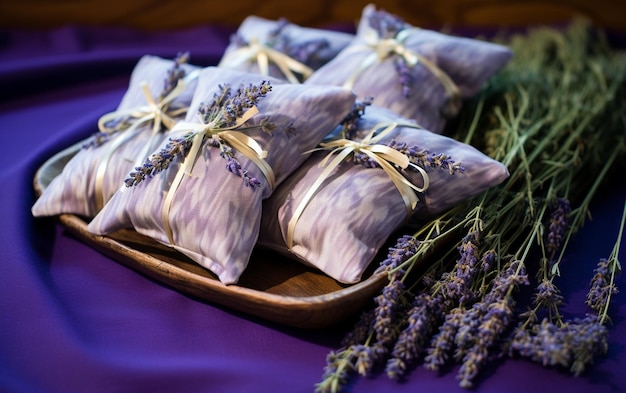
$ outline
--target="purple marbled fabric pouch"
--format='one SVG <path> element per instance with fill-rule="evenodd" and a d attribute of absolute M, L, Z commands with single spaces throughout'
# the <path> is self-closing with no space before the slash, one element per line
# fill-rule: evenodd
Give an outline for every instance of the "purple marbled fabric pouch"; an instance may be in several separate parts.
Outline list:
<path fill-rule="evenodd" d="M 510 49 L 505 46 L 474 39 L 453 36 L 411 26 L 396 16 L 375 8 L 371 3 L 363 9 L 355 39 L 332 60 L 314 72 L 304 83 L 347 86 L 353 88 L 358 98 L 374 97 L 374 105 L 387 108 L 406 118 L 413 119 L 424 128 L 441 134 L 448 119 L 456 115 L 463 100 L 476 94 L 487 80 L 506 65 L 512 56 Z"/>
<path fill-rule="evenodd" d="M 71 158 L 62 171 L 49 185 L 31 208 L 33 216 L 50 216 L 66 213 L 79 215 L 88 218 L 93 217 L 120 186 L 125 176 L 137 162 L 141 162 L 150 151 L 147 147 L 156 146 L 165 138 L 170 127 L 186 115 L 186 110 L 191 101 L 196 85 L 194 73 L 198 68 L 177 59 L 173 61 L 147 55 L 139 60 L 131 75 L 129 86 L 115 112 L 101 119 L 103 130 L 84 141 L 81 148 L 76 155 Z M 155 121 L 157 105 L 161 111 Z M 156 106 L 150 107 L 148 100 L 152 100 Z"/>
<path fill-rule="evenodd" d="M 389 175 L 380 167 L 369 167 L 356 155 L 341 162 L 320 185 L 319 181 L 330 160 L 323 163 L 328 151 L 317 151 L 264 202 L 259 245 L 276 250 L 320 270 L 342 283 L 355 283 L 361 280 L 362 275 L 388 237 L 406 222 L 407 218 L 427 219 L 484 190 L 500 183 L 508 177 L 507 168 L 471 146 L 429 131 L 400 125 L 414 123 L 398 116 L 386 109 L 371 106 L 359 121 L 355 139 L 360 140 L 379 124 L 390 124 L 395 122 L 399 125 L 377 143 L 410 153 L 420 159 L 412 160 L 425 169 L 426 177 L 419 171 L 410 169 L 401 171 L 405 178 L 420 189 L 428 178 L 427 190 L 416 194 L 419 199 L 412 213 L 408 211 L 401 194 Z M 308 202 L 302 211 L 302 202 L 305 198 Z M 312 197 L 311 189 L 318 186 Z"/>
<path fill-rule="evenodd" d="M 262 74 L 288 80 L 293 83 L 298 83 L 305 79 L 315 70 L 332 59 L 353 40 L 354 35 L 344 32 L 299 26 L 284 19 L 274 21 L 255 16 L 248 16 L 241 24 L 236 32 L 231 38 L 231 42 L 225 50 L 224 54 L 218 66 L 237 70 Z"/>
<path fill-rule="evenodd" d="M 209 66 L 200 73 L 197 88 L 185 123 L 179 123 L 173 131 L 169 141 L 164 141 L 151 157 L 163 157 L 171 155 L 172 160 L 167 168 L 119 190 L 88 226 L 88 230 L 96 234 L 104 234 L 128 227 L 178 250 L 217 275 L 224 284 L 235 284 L 247 266 L 253 248 L 257 240 L 263 199 L 269 197 L 273 190 L 272 182 L 277 186 L 307 158 L 302 153 L 316 146 L 343 118 L 350 110 L 354 102 L 354 94 L 348 89 L 338 87 L 304 86 L 258 75 Z M 258 112 L 235 129 L 222 126 L 223 131 L 205 138 L 206 131 L 196 132 L 192 139 L 200 142 L 186 147 L 187 155 L 171 154 L 173 141 L 184 144 L 189 138 L 191 128 L 219 128 L 213 120 L 215 112 L 243 119 L 236 107 L 253 95 L 252 87 L 271 85 L 271 90 L 257 101 Z M 267 153 L 262 159 L 244 154 L 250 149 L 237 146 L 234 136 L 239 131 L 238 139 L 248 146 L 257 145 Z M 215 106 L 226 95 L 224 87 L 232 86 L 231 94 L 240 86 L 244 87 L 244 94 L 232 94 L 231 105 Z M 194 146 L 199 148 L 197 154 L 193 153 Z"/>

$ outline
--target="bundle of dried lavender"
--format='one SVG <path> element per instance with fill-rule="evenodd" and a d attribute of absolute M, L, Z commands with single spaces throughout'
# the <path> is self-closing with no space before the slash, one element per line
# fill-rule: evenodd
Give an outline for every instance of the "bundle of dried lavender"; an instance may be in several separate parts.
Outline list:
<path fill-rule="evenodd" d="M 514 59 L 462 112 L 454 137 L 479 148 L 508 167 L 512 175 L 507 181 L 454 208 L 422 226 L 413 236 L 403 237 L 380 265 L 389 273 L 389 283 L 375 300 L 374 309 L 364 313 L 355 330 L 347 335 L 339 350 L 329 355 L 322 381 L 316 385 L 316 392 L 338 392 L 353 374 L 369 374 L 377 363 L 383 365 L 389 378 L 401 379 L 409 368 L 422 363 L 427 369 L 438 370 L 453 362 L 461 364 L 457 376 L 460 386 L 470 388 L 486 363 L 503 355 L 520 356 L 547 366 L 566 367 L 577 376 L 606 351 L 611 296 L 617 292 L 615 277 L 621 270 L 618 253 L 626 219 L 626 205 L 615 247 L 608 258 L 601 260 L 593 271 L 586 303 L 591 311 L 586 317 L 568 320 L 558 311 L 563 298 L 557 286 L 559 276 L 568 274 L 559 265 L 569 242 L 588 217 L 590 203 L 600 187 L 610 182 L 626 152 L 626 54 L 609 48 L 603 33 L 582 21 L 575 21 L 565 30 L 538 27 L 524 34 L 499 39 L 514 51 Z M 456 253 L 447 253 L 432 263 L 428 270 L 417 279 L 409 273 L 427 250 L 461 230 Z M 515 289 L 532 284 L 536 287 L 534 297 L 526 302 Z"/>

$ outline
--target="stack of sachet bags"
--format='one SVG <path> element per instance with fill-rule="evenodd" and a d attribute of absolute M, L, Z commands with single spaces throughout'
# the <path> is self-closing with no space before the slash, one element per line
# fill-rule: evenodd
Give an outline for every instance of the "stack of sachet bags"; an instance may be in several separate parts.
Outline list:
<path fill-rule="evenodd" d="M 89 138 L 32 206 L 34 216 L 50 216 L 67 213 L 86 218 L 89 232 L 102 236 L 123 228 L 131 228 L 179 251 L 215 274 L 223 284 L 236 284 L 249 262 L 254 247 L 272 248 L 298 261 L 318 269 L 341 283 L 357 283 L 389 236 L 411 218 L 425 220 L 507 179 L 507 168 L 471 146 L 442 135 L 446 122 L 457 114 L 463 101 L 475 95 L 494 74 L 506 65 L 512 54 L 507 47 L 474 39 L 456 37 L 411 26 L 401 19 L 370 4 L 363 9 L 355 34 L 297 26 L 286 21 L 272 21 L 250 15 L 240 26 L 217 66 L 200 67 L 189 64 L 187 54 L 168 60 L 152 56 L 142 57 L 132 73 L 128 89 L 115 112 L 103 115 L 98 124 L 99 131 Z"/>

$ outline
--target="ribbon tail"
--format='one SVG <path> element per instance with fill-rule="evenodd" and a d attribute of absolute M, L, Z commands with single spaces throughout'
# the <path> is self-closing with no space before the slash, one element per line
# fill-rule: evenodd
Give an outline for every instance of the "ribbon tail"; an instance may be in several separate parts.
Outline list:
<path fill-rule="evenodd" d="M 97 211 L 101 210 L 104 205 L 105 198 L 104 191 L 104 180 L 108 165 L 113 153 L 123 144 L 137 136 L 139 134 L 133 132 L 140 123 L 138 121 L 122 135 L 112 141 L 107 145 L 108 149 L 106 153 L 99 161 L 95 174 L 95 201 Z"/>
<path fill-rule="evenodd" d="M 279 51 L 269 48 L 264 48 L 264 52 L 268 55 L 270 60 L 277 65 L 289 82 L 296 84 L 300 82 L 293 72 L 297 72 L 303 75 L 303 80 L 307 78 L 313 73 L 312 69 L 304 64 L 299 62 L 285 54 Z"/>
<path fill-rule="evenodd" d="M 384 160 L 380 160 L 379 163 L 381 167 L 389 176 L 401 195 L 406 208 L 407 214 L 406 213 L 407 218 L 411 216 L 417 205 L 419 199 L 414 191 L 414 186 L 399 173 L 391 164 Z"/>
<path fill-rule="evenodd" d="M 160 121 L 157 116 L 154 121 L 152 132 L 148 140 L 142 147 L 142 148 L 135 158 L 135 166 L 140 166 L 145 160 L 148 156 L 153 147 L 156 138 L 159 134 L 160 128 L 158 125 Z"/>
<path fill-rule="evenodd" d="M 288 221 L 286 244 L 289 250 L 292 251 L 294 239 L 296 225 L 300 218 L 300 217 L 314 195 L 331 173 L 348 155 L 352 153 L 353 149 L 347 148 L 339 153 L 324 169 L 320 175 L 308 190 L 294 212 L 289 222 Z"/>
<path fill-rule="evenodd" d="M 161 211 L 161 216 L 162 224 L 170 245 L 174 245 L 174 238 L 169 216 L 172 203 L 177 190 L 182 181 L 183 177 L 186 173 L 191 173 L 198 154 L 202 145 L 204 135 L 199 133 L 194 135 L 190 151 L 185 158 L 179 168 L 173 180 L 168 189 L 164 199 Z"/>
<path fill-rule="evenodd" d="M 267 54 L 261 51 L 256 55 L 257 57 L 257 63 L 259 67 L 259 73 L 264 76 L 269 76 L 269 60 Z"/>
<path fill-rule="evenodd" d="M 234 131 L 224 131 L 219 134 L 220 138 L 224 139 L 236 150 L 252 161 L 260 170 L 266 179 L 271 190 L 273 190 L 275 186 L 275 176 L 272 168 L 264 159 L 266 152 L 261 149 L 260 145 L 252 138 L 240 132 Z"/>

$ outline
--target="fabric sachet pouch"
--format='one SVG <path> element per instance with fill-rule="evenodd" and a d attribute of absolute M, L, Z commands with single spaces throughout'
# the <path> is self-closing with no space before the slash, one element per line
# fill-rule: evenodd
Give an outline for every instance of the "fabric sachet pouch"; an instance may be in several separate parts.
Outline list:
<path fill-rule="evenodd" d="M 502 182 L 508 177 L 507 167 L 490 158 L 473 147 L 445 136 L 422 129 L 413 122 L 402 118 L 387 109 L 370 106 L 356 124 L 355 139 L 335 139 L 323 144 L 324 150 L 314 151 L 304 164 L 276 189 L 271 197 L 264 201 L 259 246 L 270 248 L 317 269 L 340 282 L 350 284 L 360 281 L 363 273 L 387 239 L 410 218 L 427 218 L 444 211 L 465 199 Z"/>
<path fill-rule="evenodd" d="M 333 58 L 352 41 L 354 35 L 345 32 L 300 26 L 289 22 L 285 19 L 271 20 L 252 15 L 247 17 L 241 24 L 228 45 L 218 66 L 243 71 L 267 75 L 287 80 L 292 83 L 298 83 L 304 80 L 315 70 Z"/>
<path fill-rule="evenodd" d="M 497 72 L 507 64 L 513 54 L 508 47 L 475 39 L 453 36 L 411 26 L 398 17 L 378 9 L 370 3 L 363 9 L 354 40 L 332 60 L 314 72 L 304 83 L 311 84 L 339 85 L 352 88 L 359 99 L 374 97 L 374 105 L 387 108 L 406 118 L 413 119 L 424 128 L 441 134 L 447 121 L 458 113 L 463 100 L 472 97 Z"/>
<path fill-rule="evenodd" d="M 316 146 L 349 112 L 354 102 L 354 94 L 348 89 L 337 87 L 305 86 L 263 76 L 215 67 L 209 67 L 201 70 L 196 91 L 185 122 L 178 123 L 169 136 L 141 166 L 127 176 L 126 185 L 119 190 L 88 226 L 89 232 L 102 235 L 124 228 L 131 228 L 177 250 L 214 273 L 224 285 L 236 283 L 248 264 L 252 250 L 257 240 L 261 216 L 262 200 L 307 158 L 302 153 Z"/>
<path fill-rule="evenodd" d="M 125 176 L 136 164 L 141 162 L 166 136 L 168 131 L 180 120 L 184 119 L 196 86 L 195 78 L 199 68 L 187 63 L 188 55 L 182 54 L 174 60 L 170 60 L 148 55 L 142 57 L 135 66 L 130 78 L 129 86 L 116 110 L 101 117 L 98 125 L 100 130 L 82 143 L 82 148 L 67 163 L 60 174 L 51 182 L 31 208 L 33 216 L 51 216 L 66 213 L 92 218 L 120 187 Z"/>

